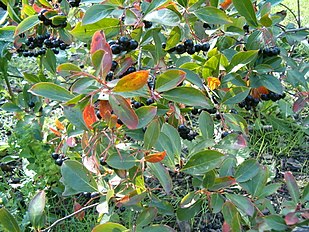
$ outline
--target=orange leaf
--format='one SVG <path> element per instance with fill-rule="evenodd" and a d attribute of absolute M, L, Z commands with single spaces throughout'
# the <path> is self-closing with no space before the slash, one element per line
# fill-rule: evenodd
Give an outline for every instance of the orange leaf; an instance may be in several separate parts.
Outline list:
<path fill-rule="evenodd" d="M 48 128 L 56 135 L 60 137 L 61 137 L 61 133 L 57 130 L 51 127 Z"/>
<path fill-rule="evenodd" d="M 149 74 L 149 71 L 136 71 L 138 72 L 134 72 L 127 75 L 121 79 L 119 81 L 112 91 L 116 92 L 127 92 L 137 90 L 143 87 L 147 82 Z"/>
<path fill-rule="evenodd" d="M 166 151 L 162 151 L 164 152 L 160 152 L 152 154 L 146 156 L 145 159 L 147 162 L 156 163 L 161 161 L 165 158 L 166 154 Z"/>
<path fill-rule="evenodd" d="M 57 119 L 55 120 L 55 124 L 57 128 L 57 129 L 62 130 L 66 129 L 65 128 L 63 124 Z"/>
<path fill-rule="evenodd" d="M 106 100 L 101 100 L 99 103 L 99 112 L 101 117 L 105 120 L 106 120 L 107 116 L 106 117 L 107 112 L 111 113 L 112 111 L 112 109 L 108 101 Z"/>
<path fill-rule="evenodd" d="M 220 85 L 221 83 L 219 79 L 220 78 L 213 77 L 209 77 L 207 78 L 208 86 L 211 90 L 217 89 Z"/>
<path fill-rule="evenodd" d="M 221 8 L 225 10 L 232 4 L 232 0 L 226 0 L 220 4 Z"/>
<path fill-rule="evenodd" d="M 86 125 L 89 129 L 93 129 L 92 124 L 96 122 L 97 120 L 95 113 L 95 110 L 93 106 L 89 104 L 89 105 L 86 106 L 83 112 L 83 118 L 86 124 Z"/>
<path fill-rule="evenodd" d="M 83 220 L 84 216 L 85 216 L 85 212 L 83 211 L 82 211 L 78 213 L 74 216 L 79 220 Z M 75 212 L 81 209 L 82 207 L 78 202 L 74 202 L 73 209 L 74 207 L 74 212 Z"/>

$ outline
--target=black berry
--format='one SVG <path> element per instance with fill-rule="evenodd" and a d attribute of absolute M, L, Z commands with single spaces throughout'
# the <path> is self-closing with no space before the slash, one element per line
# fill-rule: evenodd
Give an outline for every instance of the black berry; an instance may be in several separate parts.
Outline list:
<path fill-rule="evenodd" d="M 114 44 L 111 46 L 111 50 L 113 54 L 120 54 L 121 50 L 121 49 L 120 45 L 116 44 Z"/>
<path fill-rule="evenodd" d="M 144 23 L 144 27 L 147 29 L 152 27 L 152 22 L 144 20 L 143 23 Z"/>
<path fill-rule="evenodd" d="M 176 52 L 179 54 L 184 54 L 182 53 L 186 52 L 186 47 L 182 44 L 178 44 L 176 47 Z"/>
<path fill-rule="evenodd" d="M 210 48 L 210 44 L 208 43 L 203 43 L 201 46 L 201 50 L 207 52 Z"/>

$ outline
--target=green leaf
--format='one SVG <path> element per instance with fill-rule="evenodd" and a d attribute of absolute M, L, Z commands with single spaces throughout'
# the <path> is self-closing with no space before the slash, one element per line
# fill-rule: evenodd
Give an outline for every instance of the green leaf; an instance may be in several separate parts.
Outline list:
<path fill-rule="evenodd" d="M 130 104 L 128 103 L 126 99 L 119 95 L 112 94 L 110 95 L 109 96 L 109 102 L 114 112 L 126 126 L 130 129 L 136 129 L 138 125 L 138 118 L 135 112 L 132 108 Z"/>
<path fill-rule="evenodd" d="M 158 210 L 157 209 L 153 207 L 149 207 L 149 208 L 144 209 L 138 216 L 136 220 L 136 223 L 138 227 L 142 227 L 147 225 L 151 223 L 155 218 L 157 215 Z"/>
<path fill-rule="evenodd" d="M 252 0 L 233 0 L 233 4 L 235 8 L 236 8 L 240 15 L 244 16 L 249 24 L 255 27 L 258 27 L 258 24 L 256 16 L 253 5 L 251 1 Z"/>
<path fill-rule="evenodd" d="M 30 16 L 26 18 L 16 27 L 14 36 L 16 36 L 20 34 L 29 30 L 35 26 L 40 23 L 40 22 L 37 15 L 32 15 L 34 16 Z"/>
<path fill-rule="evenodd" d="M 76 72 L 80 72 L 82 71 L 78 66 L 71 63 L 64 63 L 58 66 L 56 72 L 57 70 L 57 73 L 63 77 L 66 77 L 71 75 L 75 73 Z"/>
<path fill-rule="evenodd" d="M 181 31 L 179 27 L 177 26 L 173 28 L 170 33 L 168 39 L 167 37 L 166 46 L 165 50 L 167 51 L 172 48 L 176 46 L 179 42 L 181 38 Z"/>
<path fill-rule="evenodd" d="M 153 172 L 151 172 L 159 181 L 166 193 L 169 194 L 172 188 L 172 181 L 170 176 L 167 170 L 162 164 L 158 162 L 159 163 L 147 163 L 147 165 L 151 170 Z"/>
<path fill-rule="evenodd" d="M 13 103 L 9 102 L 5 103 L 1 106 L 1 110 L 2 109 L 8 112 L 22 112 L 22 109 L 20 107 Z"/>
<path fill-rule="evenodd" d="M 176 13 L 171 10 L 168 9 L 168 8 L 164 8 L 159 10 L 150 12 L 150 13 L 145 15 L 144 20 L 149 21 L 160 24 L 168 26 L 178 26 L 180 22 L 180 18 L 179 17 Z"/>
<path fill-rule="evenodd" d="M 257 197 L 261 199 L 271 195 L 277 192 L 277 191 L 281 186 L 281 184 L 275 183 L 267 185 L 266 185 L 263 190 Z"/>
<path fill-rule="evenodd" d="M 119 153 L 121 153 L 121 157 L 118 153 L 118 152 L 113 152 L 113 153 L 109 155 L 106 161 L 108 165 L 114 168 L 122 170 L 128 170 L 135 166 L 137 161 L 132 155 L 122 152 Z"/>
<path fill-rule="evenodd" d="M 93 228 L 92 232 L 122 232 L 127 231 L 127 228 L 121 225 L 121 224 L 110 222 L 109 222 L 102 224 L 98 225 Z"/>
<path fill-rule="evenodd" d="M 212 213 L 219 213 L 222 209 L 222 207 L 224 203 L 223 197 L 220 195 L 222 194 L 214 193 L 211 196 L 211 198 L 210 205 L 212 209 Z"/>
<path fill-rule="evenodd" d="M 225 159 L 222 164 L 219 171 L 219 175 L 220 177 L 229 176 L 234 176 L 234 170 L 236 166 L 237 161 L 234 157 L 230 157 L 226 159 Z"/>
<path fill-rule="evenodd" d="M 151 1 L 151 2 L 145 12 L 145 15 L 154 10 L 158 8 L 167 2 L 167 0 L 157 0 L 155 1 Z"/>
<path fill-rule="evenodd" d="M 242 116 L 234 114 L 229 113 L 225 113 L 224 116 L 225 122 L 231 130 L 243 132 L 241 133 L 246 134 L 248 133 L 248 126 L 246 121 Z"/>
<path fill-rule="evenodd" d="M 281 94 L 283 93 L 283 87 L 279 79 L 276 77 L 272 75 L 268 75 L 265 74 L 261 75 L 254 75 L 250 77 L 250 85 L 251 87 L 256 88 L 262 86 L 268 87 L 267 88 L 267 89 L 276 93 Z"/>
<path fill-rule="evenodd" d="M 192 156 L 185 165 L 181 171 L 182 171 L 189 174 L 196 175 L 205 174 L 205 173 L 218 167 L 225 157 L 223 154 L 217 151 L 210 150 L 206 150 L 197 153 Z"/>
<path fill-rule="evenodd" d="M 250 200 L 250 199 L 246 197 L 241 195 L 231 194 L 225 194 L 226 197 L 231 201 L 240 209 L 248 215 L 251 216 L 253 216 L 255 209 L 253 204 Z"/>
<path fill-rule="evenodd" d="M 214 123 L 212 118 L 208 112 L 204 111 L 200 114 L 198 121 L 199 123 L 199 127 L 201 131 L 202 135 L 205 139 L 212 139 L 214 134 Z"/>
<path fill-rule="evenodd" d="M 266 216 L 265 215 L 264 220 L 269 227 L 274 230 L 279 231 L 286 231 L 286 229 L 288 229 L 287 225 L 286 225 L 284 220 L 281 216 L 277 215 L 268 215 L 270 216 Z"/>
<path fill-rule="evenodd" d="M 62 176 L 61 181 L 64 185 L 65 189 L 69 188 L 74 190 L 78 193 L 85 192 L 96 192 L 98 191 L 98 187 L 96 182 L 90 173 L 82 164 L 77 161 L 71 160 L 67 160 L 62 164 L 61 168 L 61 172 Z M 65 194 L 66 191 L 62 194 L 65 196 L 69 196 Z"/>
<path fill-rule="evenodd" d="M 78 22 L 74 28 L 70 33 L 78 40 L 80 40 L 84 42 L 88 42 L 92 37 L 95 32 L 99 30 L 104 30 L 104 33 L 107 39 L 117 35 L 119 34 L 120 27 L 119 26 L 119 21 L 118 19 L 110 18 L 105 18 L 93 24 L 84 25 L 83 26 L 81 22 Z"/>
<path fill-rule="evenodd" d="M 34 228 L 39 229 L 43 227 L 45 223 L 45 212 L 44 212 L 46 200 L 45 192 L 44 191 L 40 191 L 40 192 L 36 194 L 34 198 L 30 201 L 28 209 L 30 220 L 31 223 Z"/>
<path fill-rule="evenodd" d="M 213 186 L 208 190 L 214 191 L 218 191 L 218 190 L 227 188 L 232 185 L 236 184 L 236 182 L 234 178 L 230 176 L 227 176 L 223 177 L 217 177 L 215 180 Z"/>
<path fill-rule="evenodd" d="M 236 214 L 239 214 L 234 204 L 229 201 L 226 201 L 223 205 L 222 209 L 222 213 L 224 218 L 227 223 L 231 226 L 233 222 L 233 218 L 234 218 Z"/>
<path fill-rule="evenodd" d="M 229 24 L 234 22 L 221 10 L 215 7 L 209 6 L 207 7 L 202 7 L 197 10 L 193 12 L 195 14 L 197 18 L 204 22 L 211 24 Z"/>
<path fill-rule="evenodd" d="M 284 177 L 287 187 L 287 188 L 292 199 L 295 204 L 299 204 L 300 194 L 299 188 L 293 175 L 291 172 L 286 172 L 284 173 Z"/>
<path fill-rule="evenodd" d="M 64 110 L 64 115 L 77 129 L 78 130 L 88 130 L 84 121 L 83 116 L 82 109 L 76 106 L 75 107 L 69 106 L 65 106 L 63 110 Z"/>
<path fill-rule="evenodd" d="M 92 24 L 97 22 L 105 18 L 110 15 L 112 11 L 116 9 L 117 6 L 113 5 L 105 4 L 98 4 L 91 6 L 85 13 L 85 14 L 82 20 L 82 25 Z"/>
<path fill-rule="evenodd" d="M 141 230 L 141 232 L 175 232 L 175 230 L 170 227 L 166 225 L 153 225 L 146 227 Z"/>
<path fill-rule="evenodd" d="M 157 107 L 153 106 L 143 106 L 139 108 L 134 112 L 137 114 L 138 118 L 138 124 L 137 129 L 140 128 L 142 128 L 146 126 L 153 120 L 156 115 L 157 111 Z"/>
<path fill-rule="evenodd" d="M 237 53 L 233 56 L 229 66 L 227 68 L 227 72 L 230 73 L 236 72 L 243 67 L 257 58 L 258 54 L 258 50 L 252 50 L 250 51 L 242 51 Z"/>
<path fill-rule="evenodd" d="M 67 101 L 73 98 L 75 96 L 62 87 L 59 86 L 53 83 L 47 82 L 41 82 L 32 86 L 32 88 L 28 91 L 35 95 L 40 96 L 53 100 L 58 101 L 63 101 L 61 102 Z"/>
<path fill-rule="evenodd" d="M 198 106 L 204 108 L 211 108 L 209 99 L 206 96 L 206 95 L 199 90 L 192 87 L 178 87 L 176 88 L 163 93 L 162 96 L 168 100 L 176 102 L 182 103 L 188 106 Z"/>
<path fill-rule="evenodd" d="M 158 120 L 153 120 L 149 125 L 146 130 L 144 136 L 144 148 L 146 149 L 150 149 L 154 146 L 158 139 L 160 134 L 160 124 Z"/>
<path fill-rule="evenodd" d="M 0 223 L 3 227 L 5 229 L 10 232 L 20 232 L 20 229 L 16 220 L 9 211 L 5 208 L 1 208 L 0 211 Z"/>
<path fill-rule="evenodd" d="M 54 53 L 54 52 L 49 49 L 48 49 L 45 56 L 44 55 L 42 61 L 45 68 L 53 74 L 56 74 L 56 57 Z"/>
<path fill-rule="evenodd" d="M 164 92 L 172 89 L 176 87 L 186 78 L 186 72 L 182 71 L 183 70 L 170 69 L 161 74 L 156 77 L 156 82 L 155 86 L 157 91 L 160 92 Z"/>
<path fill-rule="evenodd" d="M 216 176 L 216 174 L 214 170 L 212 170 L 208 172 L 204 175 L 203 179 L 202 186 L 207 189 L 213 186 L 215 182 Z"/>
<path fill-rule="evenodd" d="M 178 220 L 183 221 L 187 221 L 194 217 L 201 209 L 202 204 L 202 200 L 198 200 L 198 201 L 194 203 L 194 204 L 187 208 L 183 208 L 179 207 L 177 208 L 176 213 Z"/>
<path fill-rule="evenodd" d="M 243 182 L 247 181 L 257 175 L 260 167 L 258 163 L 255 159 L 247 159 L 237 167 L 235 174 L 235 179 L 236 177 L 237 182 Z"/>

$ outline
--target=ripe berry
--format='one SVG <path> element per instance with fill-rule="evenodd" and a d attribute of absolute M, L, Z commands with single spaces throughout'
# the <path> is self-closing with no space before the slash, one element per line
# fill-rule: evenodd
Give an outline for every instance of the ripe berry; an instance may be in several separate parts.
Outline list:
<path fill-rule="evenodd" d="M 180 126 L 179 124 L 178 131 L 179 132 L 184 134 L 188 134 L 190 131 L 190 129 L 186 126 L 184 124 L 181 124 Z"/>
<path fill-rule="evenodd" d="M 136 71 L 136 68 L 132 66 L 128 68 L 126 72 L 126 74 L 128 74 L 132 73 Z"/>
<path fill-rule="evenodd" d="M 193 48 L 187 48 L 187 53 L 191 55 L 193 55 L 195 52 L 195 47 L 191 47 Z"/>
<path fill-rule="evenodd" d="M 214 114 L 218 111 L 217 110 L 216 108 L 211 108 L 213 109 L 206 109 L 206 111 L 210 114 Z"/>
<path fill-rule="evenodd" d="M 107 164 L 104 158 L 102 156 L 100 159 L 100 164 L 103 166 Z"/>
<path fill-rule="evenodd" d="M 59 158 L 55 160 L 55 164 L 59 166 L 61 166 L 63 163 L 63 159 Z"/>
<path fill-rule="evenodd" d="M 230 113 L 234 114 L 238 114 L 237 110 L 236 109 L 232 109 L 231 108 Z"/>
<path fill-rule="evenodd" d="M 57 160 L 59 158 L 59 154 L 57 153 L 52 153 L 52 155 L 51 155 L 54 160 Z"/>
<path fill-rule="evenodd" d="M 46 40 L 45 38 L 44 43 L 46 46 L 46 47 L 50 48 L 52 45 L 52 44 L 51 40 L 47 39 Z"/>
<path fill-rule="evenodd" d="M 31 102 L 28 102 L 28 106 L 31 108 L 32 108 L 36 105 L 35 104 L 33 101 L 29 101 Z"/>
<path fill-rule="evenodd" d="M 237 105 L 241 108 L 244 108 L 246 106 L 246 102 L 244 101 L 241 102 Z"/>
<path fill-rule="evenodd" d="M 281 100 L 282 99 L 283 99 L 287 96 L 285 95 L 287 94 L 283 93 L 279 95 Z"/>
<path fill-rule="evenodd" d="M 142 103 L 136 101 L 133 103 L 133 107 L 137 109 L 141 107 L 142 105 Z"/>
<path fill-rule="evenodd" d="M 253 97 L 250 95 L 249 95 L 245 98 L 245 102 L 249 104 L 251 104 L 252 100 L 253 102 Z"/>
<path fill-rule="evenodd" d="M 199 112 L 200 111 L 196 108 L 193 108 L 191 111 L 191 112 L 193 115 L 197 115 Z"/>
<path fill-rule="evenodd" d="M 225 131 L 221 134 L 221 137 L 222 139 L 229 135 L 229 132 Z"/>
<path fill-rule="evenodd" d="M 96 115 L 99 120 L 103 119 L 102 118 L 100 112 L 97 112 Z"/>
<path fill-rule="evenodd" d="M 106 77 L 106 80 L 109 81 L 111 81 L 113 77 L 114 73 L 115 72 L 112 71 L 108 72 L 108 73 Z"/>
<path fill-rule="evenodd" d="M 254 98 L 251 103 L 251 106 L 256 107 L 258 105 L 259 101 L 259 99 L 258 98 Z"/>
<path fill-rule="evenodd" d="M 143 23 L 144 23 L 144 27 L 147 29 L 152 27 L 152 22 L 144 20 Z"/>
<path fill-rule="evenodd" d="M 129 49 L 131 50 L 135 50 L 138 46 L 138 42 L 136 40 L 132 39 L 129 41 Z"/>
<path fill-rule="evenodd" d="M 207 29 L 211 29 L 211 26 L 209 24 L 205 23 L 203 23 L 203 28 Z"/>
<path fill-rule="evenodd" d="M 275 102 L 276 101 L 280 99 L 280 95 L 276 93 L 272 92 L 269 93 L 269 98 L 273 101 Z"/>
<path fill-rule="evenodd" d="M 187 39 L 184 43 L 185 47 L 188 48 L 193 48 L 194 44 L 192 40 L 191 39 Z"/>
<path fill-rule="evenodd" d="M 118 40 L 119 44 L 124 45 L 122 46 L 127 47 L 128 46 L 130 42 L 128 37 L 124 36 L 120 37 Z"/>
<path fill-rule="evenodd" d="M 201 45 L 199 44 L 195 44 L 194 47 L 195 51 L 197 52 L 201 51 Z"/>
<path fill-rule="evenodd" d="M 65 43 L 60 43 L 59 47 L 61 50 L 65 50 L 67 46 Z"/>
<path fill-rule="evenodd" d="M 243 30 L 247 33 L 249 33 L 249 24 L 248 26 L 247 24 L 243 26 Z"/>
<path fill-rule="evenodd" d="M 113 54 L 120 54 L 121 50 L 121 49 L 120 45 L 116 44 L 114 44 L 111 46 L 111 50 Z"/>
<path fill-rule="evenodd" d="M 178 54 L 182 54 L 186 51 L 186 47 L 182 44 L 178 44 L 176 47 L 176 51 Z"/>
<path fill-rule="evenodd" d="M 123 122 L 119 119 L 117 119 L 117 123 L 120 125 L 123 125 Z"/>
<path fill-rule="evenodd" d="M 162 43 L 162 49 L 165 49 L 166 47 L 166 43 Z"/>
<path fill-rule="evenodd" d="M 112 65 L 110 70 L 112 71 L 116 71 L 114 70 L 116 69 L 118 65 L 117 61 L 112 61 Z"/>
<path fill-rule="evenodd" d="M 272 55 L 272 56 L 276 56 L 280 54 L 280 48 L 276 47 L 274 47 L 270 49 L 270 51 Z"/>
<path fill-rule="evenodd" d="M 53 53 L 55 54 L 59 54 L 59 50 L 55 48 L 52 48 Z"/>
<path fill-rule="evenodd" d="M 46 19 L 44 15 L 44 13 L 48 11 L 47 9 L 42 9 L 38 15 L 38 18 L 40 21 L 44 21 Z"/>
<path fill-rule="evenodd" d="M 268 94 L 267 94 L 261 94 L 261 99 L 265 101 L 271 100 L 270 99 Z"/>
<path fill-rule="evenodd" d="M 83 192 L 84 197 L 88 199 L 91 198 L 91 193 L 89 192 Z"/>
<path fill-rule="evenodd" d="M 146 101 L 146 105 L 150 105 L 154 103 L 154 100 L 152 98 L 148 98 Z"/>
<path fill-rule="evenodd" d="M 221 115 L 219 113 L 215 115 L 215 116 L 217 120 L 221 120 Z"/>
<path fill-rule="evenodd" d="M 120 212 L 123 212 L 127 209 L 123 206 L 122 206 L 119 208 Z"/>
<path fill-rule="evenodd" d="M 210 48 L 210 47 L 209 43 L 203 43 L 201 46 L 201 50 L 207 52 Z"/>

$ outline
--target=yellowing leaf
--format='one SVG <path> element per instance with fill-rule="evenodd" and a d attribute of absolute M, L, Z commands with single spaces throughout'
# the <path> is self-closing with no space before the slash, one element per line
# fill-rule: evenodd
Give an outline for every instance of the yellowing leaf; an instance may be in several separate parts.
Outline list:
<path fill-rule="evenodd" d="M 50 131 L 51 131 L 56 135 L 60 137 L 61 137 L 61 133 L 57 130 L 51 127 L 49 127 Z"/>
<path fill-rule="evenodd" d="M 127 75 L 121 79 L 120 80 L 114 88 L 113 91 L 116 92 L 125 92 L 134 91 L 139 89 L 143 87 L 147 82 L 149 74 L 149 71 L 143 71 L 138 71 Z"/>
<path fill-rule="evenodd" d="M 57 119 L 55 120 L 55 124 L 57 128 L 57 129 L 62 130 L 66 129 L 65 128 L 63 124 Z"/>
<path fill-rule="evenodd" d="M 232 0 L 226 0 L 220 4 L 221 8 L 224 10 L 225 10 L 232 4 Z"/>
<path fill-rule="evenodd" d="M 83 112 L 83 118 L 87 127 L 90 129 L 93 129 L 92 124 L 96 122 L 97 120 L 95 113 L 94 107 L 90 104 L 86 106 Z"/>
<path fill-rule="evenodd" d="M 162 161 L 166 155 L 166 151 L 162 151 L 164 152 L 160 152 L 152 154 L 146 156 L 145 159 L 147 162 L 156 163 Z"/>
<path fill-rule="evenodd" d="M 209 77 L 207 78 L 208 86 L 211 90 L 217 89 L 220 85 L 221 83 L 219 79 L 215 77 Z"/>

